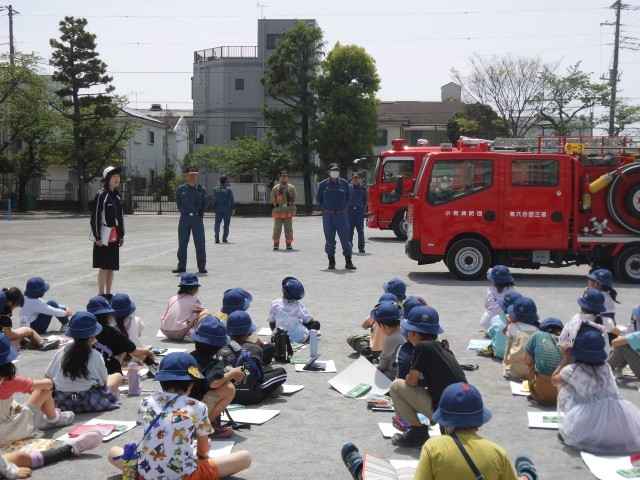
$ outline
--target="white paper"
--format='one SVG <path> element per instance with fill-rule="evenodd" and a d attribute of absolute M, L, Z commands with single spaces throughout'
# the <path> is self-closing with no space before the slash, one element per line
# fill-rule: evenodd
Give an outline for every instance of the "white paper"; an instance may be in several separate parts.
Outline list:
<path fill-rule="evenodd" d="M 522 388 L 523 382 L 518 382 L 510 381 L 510 385 L 511 389 L 513 395 L 524 396 L 528 396 L 530 393 L 530 391 L 523 391 Z"/>
<path fill-rule="evenodd" d="M 467 350 L 481 350 L 487 347 L 491 344 L 491 340 L 489 339 L 471 339 L 467 347 Z"/>
<path fill-rule="evenodd" d="M 227 455 L 231 453 L 235 443 L 235 441 L 231 440 L 214 440 L 209 442 L 209 447 L 210 449 L 209 453 L 209 457 L 216 458 Z"/>
<path fill-rule="evenodd" d="M 397 470 L 401 468 L 410 468 L 417 469 L 418 465 L 418 460 L 407 460 L 393 459 L 389 459 L 389 463 Z"/>
<path fill-rule="evenodd" d="M 283 387 L 283 394 L 288 395 L 295 393 L 303 389 L 305 385 L 291 385 L 286 383 L 282 385 Z"/>
<path fill-rule="evenodd" d="M 583 460 L 593 475 L 597 477 L 600 480 L 622 480 L 624 477 L 616 473 L 616 470 L 633 468 L 629 456 L 598 456 L 581 451 L 581 455 Z"/>
<path fill-rule="evenodd" d="M 557 417 L 557 412 L 553 411 L 548 412 L 527 412 L 529 424 L 529 428 L 553 429 L 556 430 L 559 428 L 557 421 L 555 422 L 548 422 L 544 421 L 543 417 Z"/>
<path fill-rule="evenodd" d="M 332 360 L 322 360 L 320 359 L 316 362 L 320 363 L 324 363 L 326 367 L 324 371 L 309 371 L 303 369 L 306 364 L 296 364 L 294 369 L 298 372 L 311 373 L 334 373 L 338 370 L 336 370 L 335 362 Z"/>
<path fill-rule="evenodd" d="M 162 353 L 156 354 L 156 356 L 165 356 L 171 354 L 169 353 L 174 353 L 187 352 L 188 349 L 184 348 L 167 348 L 167 351 Z M 165 347 L 161 347 L 159 348 L 163 348 Z"/>
<path fill-rule="evenodd" d="M 272 335 L 272 331 L 270 328 L 266 327 L 262 327 L 257 331 L 257 335 L 260 336 L 270 336 Z"/>
<path fill-rule="evenodd" d="M 168 338 L 160 331 L 162 330 L 158 330 L 157 334 L 154 336 L 157 338 Z"/>
<path fill-rule="evenodd" d="M 231 416 L 235 422 L 240 423 L 254 424 L 259 425 L 264 423 L 271 419 L 280 413 L 280 410 L 254 409 L 242 409 L 232 411 Z M 222 421 L 229 421 L 226 413 L 222 413 Z"/>
<path fill-rule="evenodd" d="M 389 390 L 391 380 L 380 371 L 364 357 L 359 357 L 353 363 L 331 379 L 328 382 L 332 387 L 344 395 L 354 388 L 362 383 L 368 384 L 372 386 L 371 390 L 366 395 L 372 394 L 385 395 Z M 365 394 L 360 398 L 366 398 Z"/>
<path fill-rule="evenodd" d="M 390 438 L 396 433 L 402 433 L 402 431 L 398 429 L 391 423 L 378 422 L 378 426 L 384 438 Z M 440 428 L 438 424 L 433 426 L 429 425 L 429 436 L 432 437 L 441 436 Z"/>
<path fill-rule="evenodd" d="M 84 425 L 95 425 L 112 424 L 117 426 L 120 425 L 124 425 L 127 427 L 121 431 L 114 431 L 109 435 L 104 437 L 102 441 L 108 441 L 119 436 L 128 431 L 132 429 L 136 426 L 136 422 L 134 421 L 105 420 L 98 418 L 94 418 L 84 423 Z M 67 433 L 55 439 L 58 441 L 64 441 L 70 439 Z"/>

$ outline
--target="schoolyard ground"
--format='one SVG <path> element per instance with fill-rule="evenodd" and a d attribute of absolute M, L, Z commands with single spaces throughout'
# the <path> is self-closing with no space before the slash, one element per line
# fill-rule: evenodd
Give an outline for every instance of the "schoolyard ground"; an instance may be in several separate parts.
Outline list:
<path fill-rule="evenodd" d="M 495 416 L 479 433 L 503 446 L 512 460 L 523 453 L 533 459 L 542 479 L 593 479 L 576 450 L 563 446 L 553 430 L 528 430 L 526 412 L 540 410 L 527 404 L 525 397 L 513 396 L 497 361 L 481 358 L 466 349 L 469 340 L 482 338 L 476 331 L 482 311 L 488 281 L 462 282 L 453 278 L 442 263 L 421 267 L 404 255 L 404 245 L 389 231 L 366 230 L 366 254 L 354 254 L 357 271 L 346 271 L 338 244 L 338 270 L 328 271 L 320 217 L 299 217 L 294 220 L 294 251 L 272 251 L 271 239 L 272 221 L 269 217 L 233 217 L 229 244 L 213 244 L 213 218 L 206 216 L 208 274 L 199 276 L 202 286 L 199 296 L 204 305 L 215 312 L 221 305 L 223 290 L 240 285 L 254 296 L 249 312 L 257 325 L 264 328 L 271 301 L 279 296 L 282 278 L 295 275 L 307 289 L 303 302 L 321 325 L 320 352 L 323 359 L 334 359 L 339 372 L 356 358 L 344 339 L 358 329 L 382 292 L 382 283 L 395 276 L 407 282 L 409 294 L 420 295 L 439 311 L 446 338 L 460 363 L 480 364 L 478 370 L 466 373 L 469 382 L 477 386 Z M 326 383 L 334 374 L 320 373 L 296 373 L 288 363 L 289 383 L 305 385 L 303 390 L 290 396 L 266 401 L 258 408 L 279 409 L 280 414 L 265 424 L 236 432 L 234 450 L 248 449 L 254 460 L 250 469 L 233 478 L 248 480 L 350 478 L 340 459 L 340 447 L 348 441 L 377 456 L 401 459 L 418 458 L 419 450 L 397 448 L 382 437 L 377 423 L 390 422 L 392 414 L 367 411 L 364 401 L 345 398 Z M 52 285 L 45 298 L 56 299 L 74 311 L 83 310 L 89 298 L 97 293 L 97 271 L 92 269 L 88 217 L 65 214 L 34 214 L 0 219 L 0 287 L 24 287 L 28 277 L 41 276 Z M 137 313 L 146 324 L 142 343 L 181 347 L 155 338 L 168 299 L 175 294 L 179 276 L 170 272 L 176 265 L 177 215 L 137 215 L 125 217 L 126 237 L 121 252 L 121 268 L 115 275 L 113 291 L 128 293 L 137 305 Z M 536 301 L 542 319 L 552 315 L 566 322 L 579 310 L 576 301 L 586 285 L 587 266 L 559 269 L 513 270 L 518 289 Z M 110 446 L 138 441 L 143 433 L 139 427 L 72 461 L 65 461 L 34 472 L 34 479 L 57 478 L 89 474 L 93 479 L 120 478 L 105 458 Z M 19 375 L 41 378 L 54 352 L 22 351 L 18 365 Z M 632 309 L 640 303 L 639 287 L 616 282 L 621 304 L 617 306 L 618 323 L 627 323 Z M 121 409 L 96 415 L 77 415 L 77 423 L 98 416 L 105 419 L 134 420 L 140 399 L 123 396 Z M 640 406 L 639 381 L 631 380 L 621 385 L 621 395 Z M 188 272 L 196 270 L 193 244 L 189 248 Z M 46 432 L 46 437 L 58 437 L 72 427 Z M 159 387 L 157 383 L 145 379 L 143 389 Z M 308 359 L 308 347 L 296 355 Z M 50 330 L 58 330 L 55 319 Z"/>

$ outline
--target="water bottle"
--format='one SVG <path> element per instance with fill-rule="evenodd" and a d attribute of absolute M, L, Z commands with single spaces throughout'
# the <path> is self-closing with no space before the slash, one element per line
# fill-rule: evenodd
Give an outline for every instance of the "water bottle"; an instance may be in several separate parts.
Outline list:
<path fill-rule="evenodd" d="M 317 330 L 313 329 L 309 331 L 310 356 L 311 358 L 319 356 L 318 351 L 318 341 Z"/>
<path fill-rule="evenodd" d="M 136 362 L 130 362 L 129 365 L 129 369 L 127 374 L 128 386 L 128 397 L 139 396 L 141 393 L 141 388 L 140 379 L 138 373 L 138 366 Z"/>

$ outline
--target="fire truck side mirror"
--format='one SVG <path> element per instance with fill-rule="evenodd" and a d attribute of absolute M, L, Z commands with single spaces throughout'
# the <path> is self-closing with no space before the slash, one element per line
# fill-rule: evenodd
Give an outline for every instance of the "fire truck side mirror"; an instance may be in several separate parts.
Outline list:
<path fill-rule="evenodd" d="M 398 198 L 402 197 L 403 195 L 403 177 L 399 175 L 396 179 L 395 193 Z"/>

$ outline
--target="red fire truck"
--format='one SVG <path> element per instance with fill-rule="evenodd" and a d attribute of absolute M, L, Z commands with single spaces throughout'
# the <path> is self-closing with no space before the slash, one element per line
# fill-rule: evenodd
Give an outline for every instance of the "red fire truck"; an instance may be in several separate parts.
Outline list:
<path fill-rule="evenodd" d="M 407 229 L 405 217 L 408 204 L 408 194 L 413 187 L 414 181 L 422 165 L 423 160 L 429 153 L 445 151 L 458 151 L 450 144 L 443 144 L 437 147 L 422 145 L 407 147 L 404 139 L 394 139 L 392 143 L 392 149 L 379 154 L 376 164 L 370 179 L 370 184 L 368 188 L 368 200 L 367 227 L 381 230 L 392 229 L 397 237 L 402 240 L 407 240 Z M 403 195 L 396 194 L 396 185 L 399 177 L 401 179 Z"/>
<path fill-rule="evenodd" d="M 423 163 L 409 201 L 407 216 L 408 238 L 405 247 L 407 255 L 420 264 L 429 264 L 444 260 L 450 272 L 459 279 L 471 280 L 481 278 L 492 265 L 499 264 L 521 268 L 558 267 L 587 264 L 611 269 L 627 282 L 640 283 L 640 165 L 637 147 L 629 147 L 627 143 L 610 139 L 596 147 L 588 146 L 599 142 L 592 137 L 572 140 L 565 137 L 545 138 L 537 153 L 505 153 L 491 152 L 479 145 L 471 146 L 458 152 L 431 152 Z"/>

